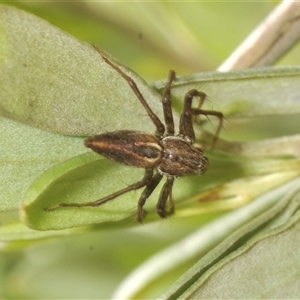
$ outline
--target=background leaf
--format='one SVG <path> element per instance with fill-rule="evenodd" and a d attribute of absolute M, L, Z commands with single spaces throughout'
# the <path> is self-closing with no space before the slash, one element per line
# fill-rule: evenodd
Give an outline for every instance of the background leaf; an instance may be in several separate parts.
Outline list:
<path fill-rule="evenodd" d="M 298 248 L 299 240 L 299 213 L 291 219 L 289 223 L 269 233 L 265 236 L 253 240 L 221 262 L 201 278 L 201 284 L 197 283 L 187 292 L 182 295 L 185 299 L 214 298 L 214 299 L 233 298 L 243 298 L 246 293 L 248 297 L 269 299 L 279 297 L 285 299 L 295 297 L 299 292 L 299 279 L 298 275 L 299 265 L 299 252 Z M 244 270 L 241 277 L 241 268 Z M 268 252 L 264 251 L 267 246 Z"/>
<path fill-rule="evenodd" d="M 255 116 L 262 116 L 296 114 L 300 112 L 300 95 L 298 87 L 300 76 L 300 68 L 297 66 L 289 67 L 269 67 L 239 71 L 222 73 L 216 72 L 197 74 L 191 76 L 178 78 L 174 84 L 172 90 L 172 95 L 178 99 L 182 99 L 188 90 L 201 87 L 208 94 L 210 99 L 213 99 L 213 107 L 215 110 L 222 111 L 227 118 L 233 117 L 238 118 L 247 118 Z M 162 92 L 164 85 L 160 81 L 153 86 Z M 206 102 L 205 107 L 211 107 L 212 103 Z M 274 87 L 278 87 L 280 94 Z"/>

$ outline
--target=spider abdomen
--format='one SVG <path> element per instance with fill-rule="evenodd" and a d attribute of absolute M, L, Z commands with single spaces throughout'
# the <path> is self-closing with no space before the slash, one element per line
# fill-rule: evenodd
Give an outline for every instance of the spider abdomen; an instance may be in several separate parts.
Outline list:
<path fill-rule="evenodd" d="M 200 174 L 204 173 L 208 165 L 208 160 L 203 154 L 201 149 L 193 147 L 189 142 L 178 136 L 169 136 L 162 139 L 162 144 L 164 148 L 164 154 L 158 169 L 162 175 L 179 177 L 182 176 L 196 174 Z"/>
<path fill-rule="evenodd" d="M 110 132 L 94 136 L 85 140 L 85 145 L 104 157 L 123 164 L 135 167 L 146 168 L 155 168 L 161 161 L 163 154 L 163 149 L 158 139 L 153 135 L 137 131 L 122 130 L 118 131 Z"/>

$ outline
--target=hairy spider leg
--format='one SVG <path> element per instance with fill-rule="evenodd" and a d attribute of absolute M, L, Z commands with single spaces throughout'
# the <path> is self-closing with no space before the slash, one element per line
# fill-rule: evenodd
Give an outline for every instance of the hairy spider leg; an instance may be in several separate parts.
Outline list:
<path fill-rule="evenodd" d="M 193 124 L 192 102 L 195 97 L 200 97 L 201 101 L 202 104 L 205 98 L 205 94 L 195 89 L 194 89 L 192 90 L 191 90 L 185 95 L 183 109 L 180 119 L 179 130 L 179 135 L 181 135 L 189 140 L 191 144 L 193 144 L 195 140 L 195 135 L 193 125 Z"/>
<path fill-rule="evenodd" d="M 137 219 L 138 222 L 142 223 L 146 213 L 144 209 L 143 208 L 147 200 L 160 182 L 163 176 L 159 173 L 156 173 L 152 178 L 150 182 L 147 185 L 140 197 L 138 202 Z"/>
<path fill-rule="evenodd" d="M 128 83 L 131 88 L 147 112 L 152 121 L 156 127 L 156 135 L 160 137 L 164 134 L 165 130 L 165 126 L 152 110 L 146 101 L 133 79 L 131 78 L 127 75 L 116 65 L 109 60 L 97 47 L 93 45 L 95 49 L 99 54 L 105 62 L 118 72 Z"/>
<path fill-rule="evenodd" d="M 195 142 L 195 135 L 193 125 L 193 116 L 200 115 L 210 116 L 208 115 L 216 116 L 219 120 L 219 124 L 216 131 L 215 135 L 212 141 L 211 148 L 213 148 L 217 140 L 219 134 L 222 127 L 223 121 L 223 114 L 220 112 L 212 110 L 204 110 L 200 108 L 192 108 L 192 102 L 195 97 L 200 97 L 200 102 L 199 107 L 201 107 L 206 97 L 206 94 L 195 89 L 191 90 L 185 95 L 183 111 L 180 120 L 179 131 L 179 135 L 181 135 L 189 140 L 191 144 Z"/>
<path fill-rule="evenodd" d="M 151 185 L 152 181 L 152 179 L 156 177 L 154 176 L 153 175 L 153 169 L 147 168 L 145 171 L 144 177 L 139 181 L 131 185 L 130 185 L 123 189 L 107 196 L 98 200 L 92 202 L 78 203 L 60 203 L 49 208 L 44 209 L 49 211 L 54 210 L 60 207 L 97 207 L 102 205 L 128 192 L 139 189 L 145 186 Z"/>
<path fill-rule="evenodd" d="M 214 116 L 218 118 L 219 122 L 219 124 L 216 131 L 211 143 L 211 149 L 213 149 L 220 133 L 223 123 L 224 116 L 222 112 L 211 110 L 205 110 L 198 108 L 193 108 L 192 110 L 192 114 L 196 116 L 197 115 Z"/>
<path fill-rule="evenodd" d="M 201 108 L 204 102 L 207 97 L 207 94 L 201 91 L 197 91 L 197 97 L 201 98 L 200 99 L 200 101 L 197 107 L 197 108 Z"/>
<path fill-rule="evenodd" d="M 174 123 L 172 110 L 171 101 L 171 90 L 172 82 L 176 79 L 176 75 L 175 71 L 171 70 L 169 73 L 168 81 L 167 82 L 164 91 L 162 101 L 164 116 L 167 132 L 167 136 L 173 136 L 175 131 L 174 127 Z"/>
<path fill-rule="evenodd" d="M 159 198 L 157 205 L 157 213 L 161 218 L 165 218 L 173 214 L 174 214 L 175 208 L 172 196 L 172 189 L 175 177 L 168 177 L 166 182 L 163 187 L 161 192 Z M 169 201 L 169 209 L 167 210 L 166 206 L 168 201 Z"/>

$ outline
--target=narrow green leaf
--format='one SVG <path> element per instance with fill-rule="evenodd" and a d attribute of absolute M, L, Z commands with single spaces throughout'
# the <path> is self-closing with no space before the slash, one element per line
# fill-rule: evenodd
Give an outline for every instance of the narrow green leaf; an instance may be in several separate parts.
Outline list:
<path fill-rule="evenodd" d="M 212 103 L 206 103 L 206 105 L 222 112 L 226 117 L 247 117 L 273 115 L 295 114 L 300 112 L 300 93 L 299 89 L 300 73 L 300 66 L 292 66 L 290 67 L 270 67 L 258 69 L 253 69 L 224 73 L 214 72 L 194 74 L 195 75 L 178 78 L 172 89 L 172 95 L 181 100 L 186 92 L 191 89 L 203 89 L 209 96 Z M 164 86 L 163 82 L 158 82 L 153 85 L 157 90 L 162 90 Z"/>
<path fill-rule="evenodd" d="M 51 238 L 61 236 L 66 236 L 72 234 L 77 234 L 82 233 L 90 229 L 82 227 L 74 229 L 68 229 L 57 231 L 39 231 L 33 230 L 29 228 L 24 224 L 19 221 L 14 221 L 16 222 L 11 222 L 0 226 L 0 238 L 2 243 L 1 248 L 6 250 L 21 247 L 32 244 L 35 240 Z"/>
<path fill-rule="evenodd" d="M 299 295 L 300 291 L 299 268 L 300 268 L 299 257 L 300 253 L 299 249 L 300 237 L 299 233 L 300 225 L 300 214 L 299 211 L 288 223 L 262 237 L 255 239 L 230 256 L 225 260 L 214 266 L 209 273 L 201 279 L 201 288 L 198 283 L 194 284 L 191 289 L 181 296 L 185 299 L 208 299 L 227 298 L 236 299 L 245 297 L 255 299 L 272 299 L 276 298 L 285 299 L 294 299 Z"/>
<path fill-rule="evenodd" d="M 299 229 L 299 178 L 259 197 L 252 203 L 245 207 L 230 213 L 208 226 L 206 230 L 214 230 L 210 233 L 219 241 L 218 245 L 205 255 L 164 294 L 159 299 L 167 299 L 182 298 L 186 299 L 221 298 L 241 298 L 245 296 L 252 298 L 270 298 L 278 293 L 284 295 L 297 295 L 297 290 L 295 284 L 296 277 L 295 272 L 287 273 L 290 268 L 294 270 L 299 269 L 298 259 Z M 198 240 L 206 229 L 202 228 L 194 238 Z M 217 231 L 215 225 L 220 225 Z M 290 285 L 295 289 L 290 291 Z M 261 285 L 257 282 L 265 282 Z"/>

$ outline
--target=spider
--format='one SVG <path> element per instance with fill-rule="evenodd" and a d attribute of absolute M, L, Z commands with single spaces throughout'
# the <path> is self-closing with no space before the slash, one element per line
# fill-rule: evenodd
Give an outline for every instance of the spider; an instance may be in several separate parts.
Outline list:
<path fill-rule="evenodd" d="M 61 203 L 50 208 L 48 210 L 55 209 L 59 207 L 98 207 L 112 200 L 125 193 L 145 187 L 139 199 L 137 207 L 137 221 L 141 223 L 147 213 L 143 208 L 147 200 L 163 178 L 166 177 L 166 181 L 161 190 L 156 207 L 157 214 L 163 219 L 175 213 L 174 202 L 172 196 L 172 189 L 175 178 L 188 175 L 199 174 L 203 174 L 207 168 L 208 164 L 208 159 L 204 156 L 202 147 L 193 145 L 195 141 L 195 135 L 193 127 L 193 117 L 198 115 L 215 116 L 220 120 L 212 144 L 213 147 L 222 126 L 223 116 L 221 112 L 210 110 L 203 110 L 201 107 L 206 97 L 206 94 L 195 89 L 188 91 L 184 98 L 183 110 L 180 118 L 179 127 L 179 133 L 175 136 L 174 123 L 171 102 L 171 87 L 173 82 L 176 78 L 175 72 L 171 70 L 163 93 L 162 103 L 165 125 L 162 122 L 149 106 L 133 79 L 126 74 L 116 65 L 105 56 L 99 49 L 94 46 L 95 49 L 106 63 L 122 76 L 127 82 L 145 109 L 156 128 L 155 134 L 138 131 L 128 130 L 122 130 L 105 133 L 88 138 L 84 142 L 86 147 L 109 159 L 122 164 L 134 167 L 146 169 L 144 175 L 141 180 L 105 197 L 93 202 L 81 203 Z M 200 105 L 196 108 L 192 107 L 192 102 L 195 97 L 200 99 Z"/>

